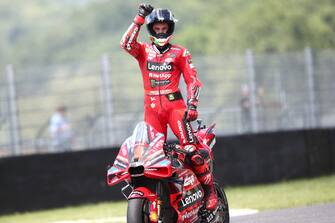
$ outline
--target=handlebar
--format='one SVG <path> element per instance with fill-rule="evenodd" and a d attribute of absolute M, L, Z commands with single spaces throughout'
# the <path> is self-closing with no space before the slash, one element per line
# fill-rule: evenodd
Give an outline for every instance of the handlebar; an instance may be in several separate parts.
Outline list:
<path fill-rule="evenodd" d="M 172 143 L 174 144 L 169 144 L 165 143 L 163 147 L 164 151 L 167 151 L 165 152 L 169 153 L 173 151 L 175 151 L 175 152 L 187 155 L 189 154 L 189 152 L 183 149 L 178 148 L 178 144 Z"/>

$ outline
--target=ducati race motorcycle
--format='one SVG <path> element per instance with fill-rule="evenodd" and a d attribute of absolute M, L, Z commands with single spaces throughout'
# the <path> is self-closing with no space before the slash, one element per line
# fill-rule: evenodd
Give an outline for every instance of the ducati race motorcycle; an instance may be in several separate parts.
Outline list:
<path fill-rule="evenodd" d="M 213 211 L 206 210 L 204 202 L 204 191 L 202 187 L 187 160 L 188 152 L 183 149 L 178 144 L 166 144 L 164 135 L 156 130 L 147 123 L 141 121 L 135 128 L 132 135 L 123 143 L 115 160 L 112 166 L 109 167 L 107 173 L 107 182 L 110 187 L 123 181 L 126 185 L 122 188 L 122 192 L 128 201 L 127 218 L 127 223 L 200 223 L 204 222 L 213 223 L 229 223 L 229 213 L 228 204 L 224 190 L 217 182 L 214 182 L 215 189 L 218 197 L 218 207 Z M 197 129 L 194 133 L 199 142 L 201 154 L 209 165 L 213 172 L 213 156 L 212 149 L 215 143 L 214 124 L 207 129 L 199 120 Z"/>

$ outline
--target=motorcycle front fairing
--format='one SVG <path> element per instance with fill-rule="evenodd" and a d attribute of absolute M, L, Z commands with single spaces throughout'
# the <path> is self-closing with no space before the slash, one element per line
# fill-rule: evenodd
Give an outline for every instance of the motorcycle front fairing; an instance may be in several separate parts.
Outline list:
<path fill-rule="evenodd" d="M 132 135 L 123 143 L 115 160 L 113 166 L 108 169 L 107 176 L 107 182 L 110 187 L 124 180 L 130 179 L 133 177 L 137 177 L 144 176 L 148 178 L 158 179 L 159 178 L 169 178 L 172 174 L 171 161 L 166 157 L 163 148 L 165 140 L 164 135 L 156 130 L 145 122 L 139 122 L 135 128 Z"/>

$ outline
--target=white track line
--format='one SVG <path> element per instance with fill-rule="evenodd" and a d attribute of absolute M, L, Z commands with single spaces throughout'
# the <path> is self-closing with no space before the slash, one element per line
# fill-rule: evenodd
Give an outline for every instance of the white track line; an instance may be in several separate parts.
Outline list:
<path fill-rule="evenodd" d="M 89 219 L 71 220 L 55 221 L 51 223 L 118 223 L 122 222 L 125 223 L 126 221 L 126 217 L 124 216 L 120 216 L 118 217 L 114 217 L 95 219 Z M 249 215 L 254 214 L 259 212 L 258 210 L 254 209 L 230 209 L 229 212 L 231 217 L 241 216 L 245 215 Z"/>
<path fill-rule="evenodd" d="M 118 217 L 103 218 L 97 219 L 88 219 L 72 220 L 56 221 L 52 223 L 113 223 L 126 222 L 126 218 L 125 216 L 122 216 Z"/>
<path fill-rule="evenodd" d="M 229 213 L 231 217 L 233 217 L 247 215 L 255 214 L 259 212 L 257 209 L 229 209 Z"/>

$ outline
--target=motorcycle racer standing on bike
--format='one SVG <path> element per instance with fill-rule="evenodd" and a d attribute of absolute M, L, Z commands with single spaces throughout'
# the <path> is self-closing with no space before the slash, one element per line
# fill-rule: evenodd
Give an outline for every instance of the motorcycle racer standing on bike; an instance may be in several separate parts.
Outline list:
<path fill-rule="evenodd" d="M 142 76 L 144 88 L 144 120 L 160 132 L 167 136 L 167 126 L 168 124 L 185 150 L 191 153 L 189 159 L 193 169 L 205 191 L 206 209 L 213 210 L 217 207 L 218 199 L 213 184 L 213 176 L 207 164 L 198 150 L 197 145 L 190 122 L 196 120 L 198 115 L 197 108 L 201 83 L 197 77 L 197 73 L 192 61 L 192 57 L 188 50 L 178 45 L 170 44 L 175 25 L 177 21 L 171 11 L 167 9 L 153 9 L 152 5 L 144 4 L 140 4 L 138 13 L 135 17 L 132 23 L 122 38 L 120 43 L 121 47 L 134 57 L 138 61 Z M 145 19 L 150 37 L 151 43 L 138 42 L 137 39 L 141 26 L 145 23 Z M 179 88 L 179 81 L 182 74 L 187 87 L 187 104 L 186 106 Z"/>

